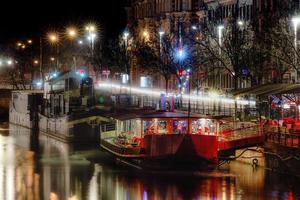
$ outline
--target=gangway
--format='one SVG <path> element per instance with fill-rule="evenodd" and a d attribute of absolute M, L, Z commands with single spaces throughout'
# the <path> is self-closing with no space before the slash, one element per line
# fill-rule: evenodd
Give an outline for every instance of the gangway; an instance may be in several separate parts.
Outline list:
<path fill-rule="evenodd" d="M 230 159 L 235 155 L 235 150 L 248 148 L 249 147 L 258 146 L 263 144 L 265 140 L 265 137 L 262 130 L 260 125 L 250 125 L 230 130 L 224 130 L 215 135 L 198 135 L 194 142 L 196 147 L 199 147 L 198 152 L 201 152 L 201 156 L 206 159 L 211 161 L 218 162 L 219 160 Z"/>

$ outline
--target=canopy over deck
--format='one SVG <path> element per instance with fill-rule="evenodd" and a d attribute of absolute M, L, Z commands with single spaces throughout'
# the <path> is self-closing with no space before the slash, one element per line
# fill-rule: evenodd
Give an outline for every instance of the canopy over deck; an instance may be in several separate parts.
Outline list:
<path fill-rule="evenodd" d="M 211 116 L 201 115 L 193 113 L 190 113 L 190 115 L 186 112 L 170 112 L 160 111 L 140 109 L 133 109 L 129 110 L 120 110 L 114 113 L 111 113 L 107 115 L 109 117 L 115 119 L 122 120 L 120 121 L 134 119 L 141 118 L 139 119 L 156 118 L 198 118 L 217 119 L 222 119 L 226 117 L 224 116 Z"/>
<path fill-rule="evenodd" d="M 255 86 L 248 88 L 243 89 L 233 92 L 233 95 L 237 96 L 244 95 L 266 96 L 269 95 L 281 94 L 300 93 L 300 84 L 280 83 L 282 84 L 267 84 Z"/>

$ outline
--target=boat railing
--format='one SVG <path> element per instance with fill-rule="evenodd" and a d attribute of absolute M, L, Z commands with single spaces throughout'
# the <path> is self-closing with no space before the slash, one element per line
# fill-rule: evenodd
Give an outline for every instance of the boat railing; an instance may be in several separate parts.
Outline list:
<path fill-rule="evenodd" d="M 295 147 L 300 148 L 300 134 L 295 134 L 282 132 L 278 131 L 279 132 L 266 132 L 266 141 L 278 144 L 283 146 L 290 147 Z"/>
<path fill-rule="evenodd" d="M 228 129 L 223 131 L 218 134 L 219 141 L 229 141 L 236 140 L 253 137 L 262 135 L 262 133 L 260 125 L 250 125 L 252 126 L 248 126 L 235 129 Z"/>

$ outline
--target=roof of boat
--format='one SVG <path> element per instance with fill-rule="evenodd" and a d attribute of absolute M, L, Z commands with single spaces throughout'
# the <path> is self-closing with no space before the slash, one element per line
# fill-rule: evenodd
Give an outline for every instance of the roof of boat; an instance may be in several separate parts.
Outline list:
<path fill-rule="evenodd" d="M 211 116 L 203 115 L 192 113 L 190 113 L 190 115 L 186 112 L 177 111 L 173 112 L 160 111 L 150 110 L 123 110 L 125 111 L 120 111 L 113 113 L 109 114 L 109 117 L 120 120 L 127 120 L 141 118 L 141 119 L 156 118 L 188 118 L 188 117 L 193 118 L 197 118 L 216 119 L 221 119 L 225 117 L 223 116 Z"/>

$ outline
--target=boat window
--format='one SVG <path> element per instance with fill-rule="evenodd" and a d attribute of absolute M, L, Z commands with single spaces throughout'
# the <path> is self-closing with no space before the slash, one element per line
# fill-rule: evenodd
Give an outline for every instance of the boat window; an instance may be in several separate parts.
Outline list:
<path fill-rule="evenodd" d="M 165 120 L 158 120 L 157 119 L 153 120 L 143 121 L 144 133 L 144 135 L 151 134 L 166 134 L 167 132 L 167 121 Z"/>
<path fill-rule="evenodd" d="M 214 134 L 216 130 L 215 120 L 209 119 L 197 119 L 192 121 L 192 133 L 195 134 Z"/>
<path fill-rule="evenodd" d="M 154 130 L 153 121 L 143 121 L 143 123 L 144 135 L 151 134 L 155 133 L 154 132 Z"/>
<path fill-rule="evenodd" d="M 187 121 L 185 120 L 173 120 L 173 125 L 172 123 L 173 128 L 173 132 L 174 134 L 178 134 L 187 133 Z"/>
<path fill-rule="evenodd" d="M 167 132 L 167 121 L 163 120 L 159 120 L 158 123 L 158 134 L 166 134 Z"/>

